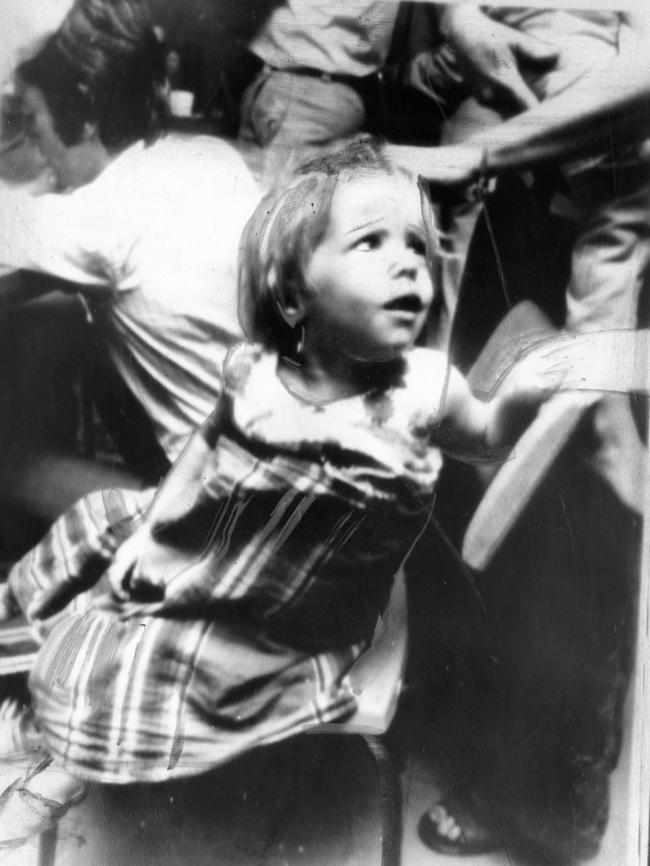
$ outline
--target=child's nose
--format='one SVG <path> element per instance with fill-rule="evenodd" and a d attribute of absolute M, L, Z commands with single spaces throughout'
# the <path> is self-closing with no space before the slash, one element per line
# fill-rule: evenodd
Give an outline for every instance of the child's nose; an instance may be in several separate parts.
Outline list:
<path fill-rule="evenodd" d="M 395 251 L 393 260 L 392 269 L 393 276 L 398 277 L 408 277 L 415 278 L 422 262 L 421 258 L 412 247 L 399 245 Z"/>

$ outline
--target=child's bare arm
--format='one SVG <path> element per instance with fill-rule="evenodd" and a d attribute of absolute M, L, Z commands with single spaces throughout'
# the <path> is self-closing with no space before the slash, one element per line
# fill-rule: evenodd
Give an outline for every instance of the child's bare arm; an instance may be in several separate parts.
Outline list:
<path fill-rule="evenodd" d="M 496 453 L 488 440 L 488 429 L 490 417 L 490 404 L 480 400 L 473 395 L 466 380 L 454 367 L 449 368 L 439 412 L 432 432 L 435 443 L 451 456 L 470 462 L 480 462 L 497 459 L 502 456 L 502 452 Z"/>
<path fill-rule="evenodd" d="M 441 410 L 437 436 L 440 446 L 451 455 L 462 459 L 480 462 L 503 458 L 532 419 L 537 408 L 557 391 L 566 375 L 567 369 L 564 360 L 555 358 L 550 361 L 545 357 L 532 353 L 515 364 L 488 402 L 481 401 L 473 395 L 465 378 L 453 368 L 450 373 Z"/>

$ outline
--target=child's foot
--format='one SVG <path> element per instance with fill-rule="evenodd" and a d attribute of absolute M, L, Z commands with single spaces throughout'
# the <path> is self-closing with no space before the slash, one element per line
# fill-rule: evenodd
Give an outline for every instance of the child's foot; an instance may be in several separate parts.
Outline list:
<path fill-rule="evenodd" d="M 86 791 L 85 784 L 53 764 L 51 758 L 46 757 L 27 774 L 13 782 L 0 796 L 0 848 L 19 846 L 35 836 L 52 829 L 69 809 L 81 801 Z"/>
<path fill-rule="evenodd" d="M 502 841 L 490 830 L 487 821 L 478 820 L 462 803 L 444 798 L 422 815 L 418 827 L 418 832 L 423 842 L 431 849 L 447 856 L 467 856 L 485 854 L 502 847 Z"/>

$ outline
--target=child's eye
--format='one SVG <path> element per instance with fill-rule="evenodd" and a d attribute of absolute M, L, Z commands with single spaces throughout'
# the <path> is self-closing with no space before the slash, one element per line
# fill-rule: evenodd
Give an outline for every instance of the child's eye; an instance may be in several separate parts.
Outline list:
<path fill-rule="evenodd" d="M 374 234 L 365 235 L 357 240 L 354 244 L 354 249 L 362 251 L 369 251 L 377 249 L 380 245 L 381 241 L 381 236 L 377 233 L 372 233 Z"/>
<path fill-rule="evenodd" d="M 407 243 L 408 247 L 414 251 L 417 255 L 421 256 L 425 256 L 426 252 L 426 246 L 424 238 L 421 235 L 415 234 L 409 236 Z"/>

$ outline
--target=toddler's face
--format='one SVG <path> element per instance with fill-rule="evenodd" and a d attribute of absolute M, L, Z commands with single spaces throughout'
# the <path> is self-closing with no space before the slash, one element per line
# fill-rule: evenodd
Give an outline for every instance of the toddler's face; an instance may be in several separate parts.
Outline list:
<path fill-rule="evenodd" d="M 425 259 L 425 243 L 419 191 L 415 184 L 402 177 L 378 175 L 340 183 L 333 197 L 329 223 L 322 241 L 314 252 L 305 273 L 307 287 L 306 310 L 306 342 L 313 350 L 329 354 L 340 351 L 359 361 L 374 361 L 395 357 L 413 344 L 423 326 L 432 300 L 433 290 Z"/>

